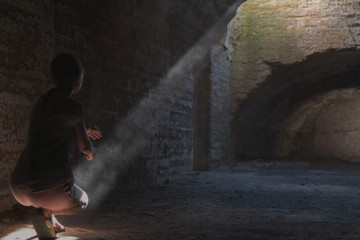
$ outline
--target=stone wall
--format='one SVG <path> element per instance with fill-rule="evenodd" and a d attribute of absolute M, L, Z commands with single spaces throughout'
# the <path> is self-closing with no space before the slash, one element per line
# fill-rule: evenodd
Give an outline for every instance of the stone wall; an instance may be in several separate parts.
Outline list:
<path fill-rule="evenodd" d="M 211 56 L 211 90 L 210 101 L 211 105 L 210 118 L 210 159 L 212 168 L 217 168 L 227 164 L 229 158 L 230 128 L 229 124 L 230 120 L 230 93 L 229 86 L 230 64 L 232 53 L 233 50 L 228 38 L 228 33 L 225 34 L 220 44 L 216 45 L 212 48 L 210 58 Z"/>
<path fill-rule="evenodd" d="M 274 135 L 270 132 L 268 123 L 273 120 L 274 116 L 284 114 L 291 114 L 280 111 L 282 105 L 294 100 L 295 93 L 301 88 L 302 94 L 315 88 L 310 81 L 306 81 L 305 75 L 316 83 L 320 79 L 330 78 L 336 66 L 332 65 L 337 54 L 324 54 L 323 58 L 313 56 L 323 65 L 315 64 L 301 70 L 308 72 L 302 72 L 296 70 L 295 65 L 299 62 L 304 62 L 311 56 L 318 53 L 325 53 L 332 50 L 350 49 L 356 55 L 359 48 L 360 38 L 360 0 L 328 0 L 324 1 L 312 0 L 293 1 L 289 0 L 279 1 L 249 0 L 240 7 L 236 16 L 230 25 L 234 50 L 231 67 L 230 85 L 231 99 L 231 156 L 233 160 L 243 160 L 249 158 L 268 156 L 273 154 Z M 293 70 L 304 77 L 301 81 L 295 74 L 284 71 L 276 75 L 282 80 L 275 79 L 273 76 L 279 65 L 287 66 L 295 63 L 294 68 L 286 70 Z M 316 66 L 321 66 L 321 72 L 324 76 L 317 72 Z M 339 66 L 344 72 L 349 70 L 345 67 Z M 281 91 L 289 93 L 281 95 Z M 336 74 L 340 74 L 337 70 Z"/>
<path fill-rule="evenodd" d="M 287 129 L 283 131 L 283 135 L 282 144 L 277 145 L 282 147 L 280 154 L 287 155 L 291 152 L 304 156 L 317 157 L 328 157 L 341 159 L 353 162 L 359 162 L 360 158 L 360 152 L 359 148 L 360 140 L 360 122 L 359 103 L 359 89 L 351 88 L 345 88 L 343 89 L 335 90 L 320 94 L 304 102 L 292 116 L 287 120 Z"/>
<path fill-rule="evenodd" d="M 193 80 L 191 71 L 178 74 L 175 83 L 171 84 L 172 78 L 167 75 L 182 57 L 218 20 L 235 1 L 201 1 L 172 0 L 168 1 L 123 1 L 67 1 L 0 0 L 0 50 L 2 56 L 0 62 L 0 201 L 0 210 L 8 209 L 12 202 L 7 183 L 11 171 L 24 146 L 29 118 L 30 108 L 38 96 L 51 87 L 48 66 L 52 57 L 58 52 L 70 52 L 77 56 L 83 63 L 86 73 L 83 89 L 75 98 L 82 102 L 86 110 L 89 126 L 98 125 L 104 132 L 104 141 L 95 144 L 98 148 L 97 158 L 88 166 L 100 168 L 100 175 L 90 177 L 108 177 L 107 169 L 113 169 L 112 164 L 125 155 L 130 157 L 120 165 L 123 171 L 116 169 L 114 176 L 130 181 L 142 179 L 146 176 L 151 178 L 168 176 L 170 167 L 179 166 L 190 167 L 192 159 L 192 108 Z M 76 172 L 80 181 L 87 173 L 81 166 Z M 140 144 L 138 138 L 149 140 Z"/>

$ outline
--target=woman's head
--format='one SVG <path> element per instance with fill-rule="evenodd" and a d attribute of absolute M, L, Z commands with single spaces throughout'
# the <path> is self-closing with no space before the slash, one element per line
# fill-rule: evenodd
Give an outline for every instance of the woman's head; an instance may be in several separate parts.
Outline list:
<path fill-rule="evenodd" d="M 70 54 L 63 53 L 56 56 L 51 62 L 51 75 L 56 87 L 71 90 L 72 94 L 78 92 L 81 88 L 83 80 L 84 72 L 81 64 L 79 60 Z"/>

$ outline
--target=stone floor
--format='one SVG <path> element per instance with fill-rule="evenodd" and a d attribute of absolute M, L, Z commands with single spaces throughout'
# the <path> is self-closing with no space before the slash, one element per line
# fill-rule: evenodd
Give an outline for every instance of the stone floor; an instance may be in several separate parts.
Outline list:
<path fill-rule="evenodd" d="M 285 169 L 270 166 L 258 168 L 250 167 L 219 171 L 199 173 L 195 172 L 179 175 L 161 185 L 122 189 L 113 194 L 113 198 L 107 201 L 98 210 L 90 210 L 78 216 L 59 217 L 67 228 L 66 232 L 59 235 L 59 240 L 72 239 L 118 239 L 129 240 L 152 239 L 220 239 L 248 240 L 263 239 L 360 239 L 360 171 L 328 171 L 310 170 L 305 168 Z M 0 234 L 4 240 L 11 239 L 28 240 L 37 239 L 27 219 L 11 212 L 0 214 Z"/>

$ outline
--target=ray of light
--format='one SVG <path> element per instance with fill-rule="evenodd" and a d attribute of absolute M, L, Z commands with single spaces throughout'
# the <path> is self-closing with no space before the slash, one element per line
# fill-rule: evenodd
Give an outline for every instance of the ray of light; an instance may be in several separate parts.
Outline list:
<path fill-rule="evenodd" d="M 170 103 L 182 98 L 183 94 L 192 90 L 193 84 L 191 80 L 194 67 L 200 64 L 212 45 L 218 43 L 219 39 L 224 36 L 229 22 L 235 14 L 237 9 L 245 1 L 239 0 L 234 3 L 213 27 L 209 30 L 206 33 L 170 70 L 165 77 L 161 79 L 158 85 L 154 88 L 150 90 L 148 95 L 135 107 L 130 112 L 117 126 L 112 135 L 105 139 L 97 148 L 97 152 L 96 156 L 92 162 L 81 164 L 74 172 L 77 183 L 85 188 L 88 192 L 90 200 L 90 206 L 94 207 L 101 202 L 101 201 L 114 186 L 117 176 L 123 172 L 130 162 L 134 160 L 149 143 L 151 138 L 156 134 L 161 127 L 158 123 L 158 116 L 166 116 L 167 107 Z M 190 109 L 193 103 L 188 102 Z"/>

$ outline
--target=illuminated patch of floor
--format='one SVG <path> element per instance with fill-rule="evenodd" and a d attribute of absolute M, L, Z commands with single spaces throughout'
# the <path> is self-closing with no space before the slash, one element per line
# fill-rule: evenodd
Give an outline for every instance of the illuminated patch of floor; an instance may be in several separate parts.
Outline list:
<path fill-rule="evenodd" d="M 2 237 L 1 240 L 38 240 L 37 236 L 35 231 L 31 225 L 27 225 L 11 233 L 6 236 Z M 78 240 L 79 238 L 71 236 L 61 236 L 67 233 L 60 233 L 62 234 L 58 234 L 58 237 L 55 239 L 62 240 Z"/>
<path fill-rule="evenodd" d="M 8 235 L 0 239 L 5 240 L 18 240 L 29 239 L 33 239 L 32 236 L 33 238 L 36 234 L 34 230 L 31 226 L 26 226 L 23 228 L 21 228 L 16 231 L 11 233 Z M 35 239 L 37 239 L 36 237 Z"/>

